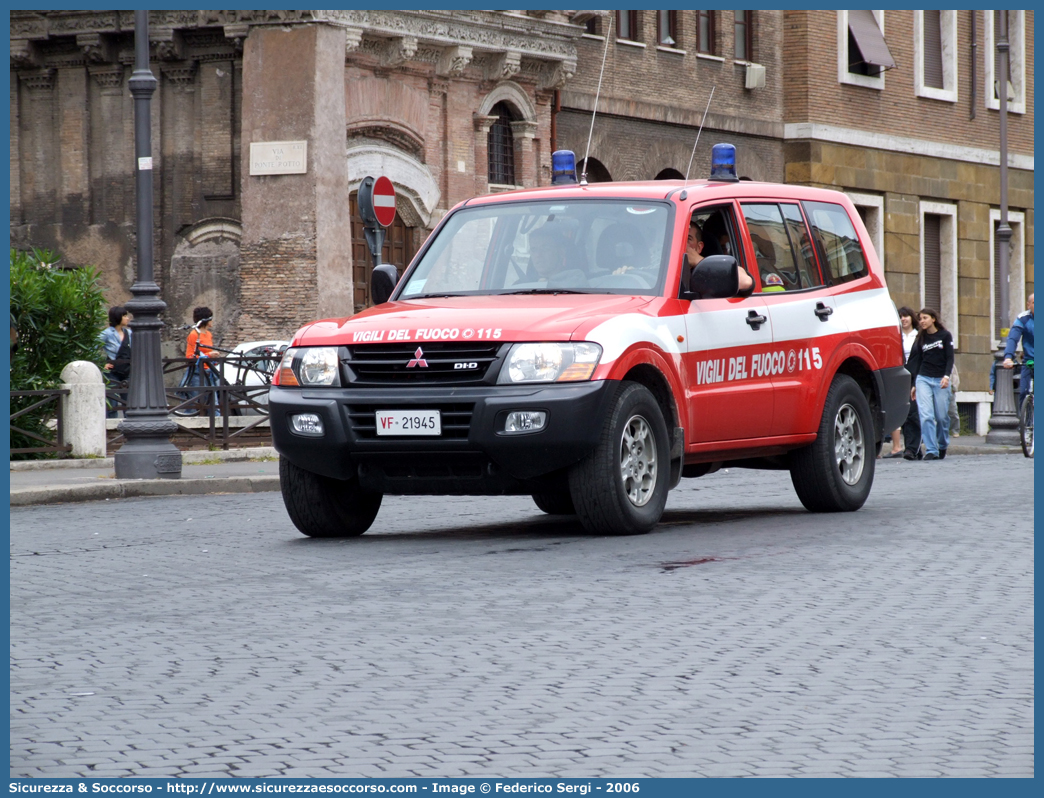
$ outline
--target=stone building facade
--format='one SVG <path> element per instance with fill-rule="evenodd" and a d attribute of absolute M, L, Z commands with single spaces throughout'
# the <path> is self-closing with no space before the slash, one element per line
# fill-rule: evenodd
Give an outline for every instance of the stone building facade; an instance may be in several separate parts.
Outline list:
<path fill-rule="evenodd" d="M 1008 110 L 1009 214 L 1014 234 L 1011 250 L 1010 308 L 999 309 L 994 233 L 1000 216 L 999 117 L 995 81 L 995 12 L 963 11 L 874 11 L 873 21 L 897 66 L 874 75 L 848 65 L 854 60 L 849 11 L 786 11 L 783 28 L 785 177 L 790 182 L 829 187 L 847 192 L 859 208 L 877 244 L 894 302 L 916 309 L 937 304 L 947 327 L 955 333 L 962 402 L 979 406 L 977 425 L 981 431 L 988 412 L 988 375 L 1001 330 L 1025 307 L 1025 298 L 1033 291 L 1034 157 L 1033 11 L 1010 11 L 1011 66 Z"/>
<path fill-rule="evenodd" d="M 614 180 L 640 180 L 671 177 L 703 178 L 709 174 L 711 145 L 725 140 L 737 146 L 737 160 L 742 174 L 757 180 L 782 181 L 784 174 L 783 141 L 783 112 L 782 11 L 746 11 L 746 52 L 737 52 L 737 11 L 642 11 L 574 12 L 573 19 L 586 27 L 578 48 L 578 70 L 556 99 L 556 146 L 573 150 L 582 161 L 590 138 L 591 174 Z M 706 121 L 694 155 L 694 147 L 706 112 Z M 598 108 L 592 131 L 591 120 L 597 94 Z M 756 87 L 748 88 L 748 73 Z"/>
<path fill-rule="evenodd" d="M 150 11 L 151 67 L 159 82 L 152 101 L 156 274 L 172 326 L 189 320 L 193 306 L 207 304 L 216 311 L 215 332 L 228 343 L 256 337 L 288 337 L 302 322 L 321 316 L 346 316 L 366 306 L 370 265 L 353 215 L 355 191 L 365 175 L 387 174 L 396 186 L 398 218 L 384 256 L 402 267 L 449 207 L 472 195 L 509 187 L 488 181 L 490 129 L 497 127 L 499 178 L 516 187 L 549 182 L 552 96 L 575 71 L 580 28 L 558 12 L 430 11 L 344 11 Z M 133 12 L 11 12 L 11 232 L 13 245 L 59 249 L 68 264 L 98 264 L 111 303 L 126 301 L 135 278 L 133 103 L 127 85 L 133 62 Z M 305 174 L 251 175 L 251 143 L 308 142 Z M 171 329 L 164 351 L 176 352 L 179 334 Z"/>

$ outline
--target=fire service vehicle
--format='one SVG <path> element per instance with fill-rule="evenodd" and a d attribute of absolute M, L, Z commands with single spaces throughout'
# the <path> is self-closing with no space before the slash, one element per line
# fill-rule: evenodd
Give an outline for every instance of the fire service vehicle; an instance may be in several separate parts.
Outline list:
<path fill-rule="evenodd" d="M 839 191 L 737 180 L 732 145 L 715 145 L 708 180 L 576 183 L 569 153 L 555 153 L 553 185 L 468 199 L 450 210 L 399 280 L 392 265 L 375 266 L 371 287 L 376 306 L 349 317 L 307 323 L 295 335 L 275 374 L 269 402 L 283 498 L 293 524 L 307 536 L 359 536 L 373 525 L 384 495 L 530 495 L 542 512 L 573 515 L 592 534 L 630 534 L 651 531 L 662 515 L 669 490 L 680 482 L 730 467 L 789 470 L 798 498 L 812 512 L 855 511 L 870 494 L 882 438 L 906 418 L 910 388 L 895 309 L 869 236 L 850 200 Z"/>

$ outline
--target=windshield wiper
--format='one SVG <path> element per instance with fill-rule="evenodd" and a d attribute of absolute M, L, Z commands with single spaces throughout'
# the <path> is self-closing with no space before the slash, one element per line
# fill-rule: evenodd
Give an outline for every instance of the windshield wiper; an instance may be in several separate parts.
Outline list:
<path fill-rule="evenodd" d="M 553 295 L 554 294 L 588 294 L 593 292 L 582 290 L 577 290 L 561 288 L 532 288 L 530 289 L 522 289 L 514 291 L 508 291 L 500 292 L 499 295 L 516 295 L 539 294 Z"/>
<path fill-rule="evenodd" d="M 431 298 L 442 298 L 457 297 L 470 296 L 473 294 L 457 293 L 434 293 L 432 294 L 423 294 L 401 297 L 405 300 L 411 300 Z"/>

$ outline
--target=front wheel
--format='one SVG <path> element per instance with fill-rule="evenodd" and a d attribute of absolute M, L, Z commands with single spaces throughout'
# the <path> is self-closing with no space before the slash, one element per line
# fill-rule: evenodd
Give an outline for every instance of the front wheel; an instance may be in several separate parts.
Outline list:
<path fill-rule="evenodd" d="M 567 479 L 560 479 L 547 488 L 533 494 L 532 497 L 537 507 L 544 512 L 551 515 L 574 515 L 576 511 L 570 491 Z"/>
<path fill-rule="evenodd" d="M 670 451 L 667 428 L 660 408 L 651 392 L 642 385 L 626 382 L 621 385 L 615 402 L 604 423 L 598 445 L 586 458 L 571 468 L 569 474 L 570 493 L 580 522 L 587 531 L 600 534 L 626 535 L 649 532 L 660 521 L 666 501 L 670 478 Z"/>
<path fill-rule="evenodd" d="M 1024 456 L 1028 458 L 1033 458 L 1034 454 L 1034 397 L 1031 392 L 1025 398 L 1020 409 L 1019 422 L 1020 440 Z"/>
<path fill-rule="evenodd" d="M 319 475 L 299 468 L 281 456 L 279 465 L 280 487 L 287 512 L 297 529 L 307 536 L 327 538 L 358 536 L 366 532 L 374 522 L 384 495 L 363 491 L 356 480 L 339 480 Z"/>
<path fill-rule="evenodd" d="M 830 385 L 816 439 L 813 443 L 790 453 L 790 473 L 796 492 L 803 505 L 812 512 L 836 512 L 857 510 L 866 502 L 872 486 L 875 464 L 874 429 L 867 399 L 855 381 L 847 375 L 838 374 Z"/>

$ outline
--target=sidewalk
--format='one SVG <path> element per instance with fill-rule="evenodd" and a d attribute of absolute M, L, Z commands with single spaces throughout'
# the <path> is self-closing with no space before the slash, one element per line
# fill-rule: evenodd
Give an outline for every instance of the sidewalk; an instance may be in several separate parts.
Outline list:
<path fill-rule="evenodd" d="M 115 480 L 113 459 L 32 461 L 11 461 L 10 505 L 14 507 L 65 502 L 88 501 L 148 496 L 187 495 L 279 491 L 278 457 L 273 447 L 257 447 L 245 449 L 211 452 L 191 451 L 183 453 L 183 469 L 181 479 Z M 999 446 L 987 444 L 982 436 L 961 436 L 952 440 L 947 455 L 1022 454 L 1020 446 Z M 886 456 L 891 449 L 887 441 L 882 450 Z M 905 462 L 887 459 L 879 462 Z"/>
<path fill-rule="evenodd" d="M 11 461 L 10 503 L 11 507 L 77 501 L 88 501 L 146 496 L 189 495 L 275 491 L 279 489 L 277 454 L 272 446 L 224 451 L 188 451 L 182 453 L 183 463 L 181 479 L 119 480 L 115 478 L 113 458 L 82 460 Z"/>

